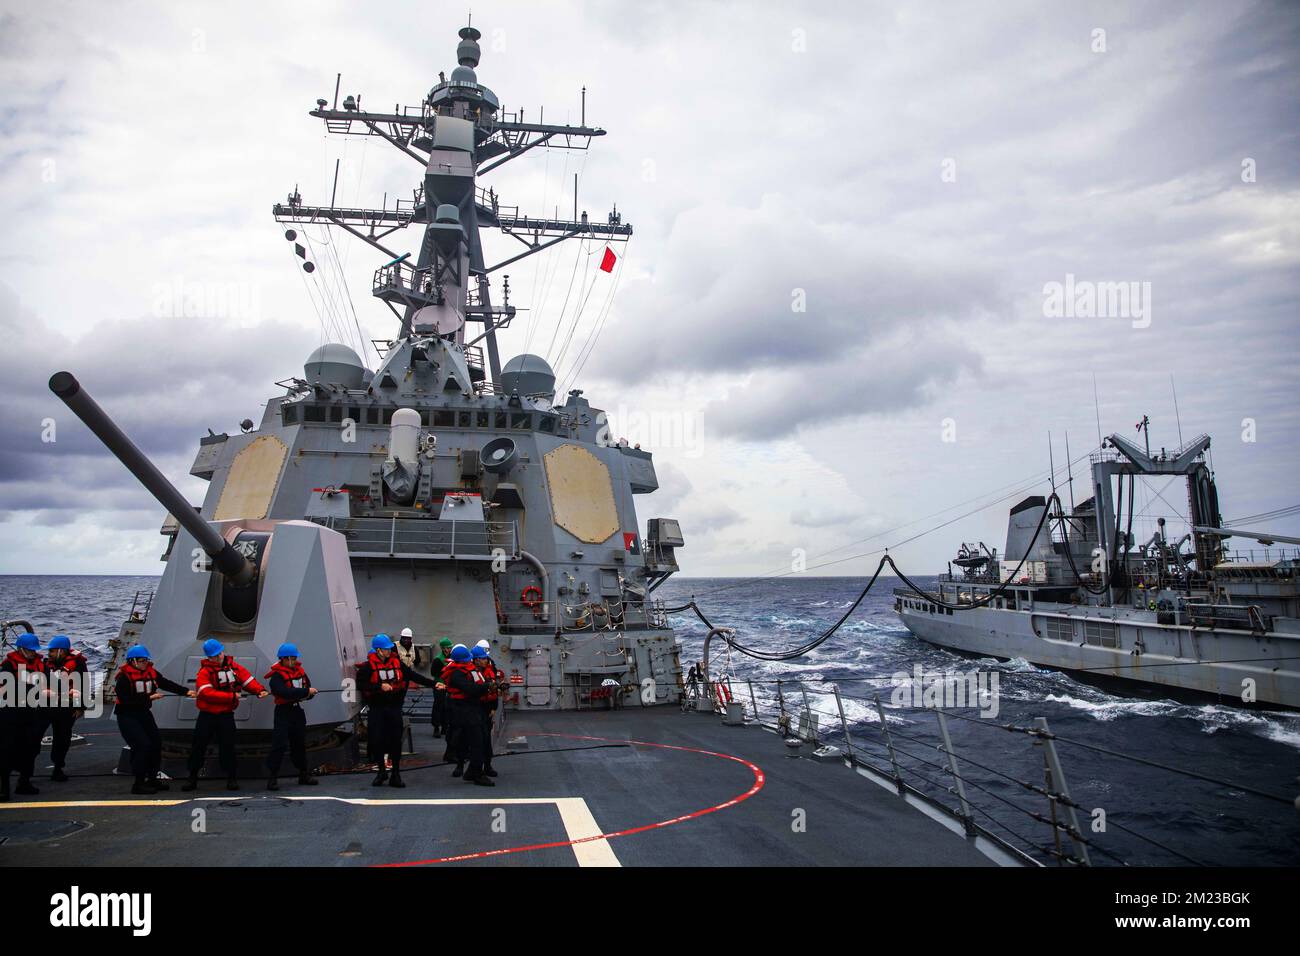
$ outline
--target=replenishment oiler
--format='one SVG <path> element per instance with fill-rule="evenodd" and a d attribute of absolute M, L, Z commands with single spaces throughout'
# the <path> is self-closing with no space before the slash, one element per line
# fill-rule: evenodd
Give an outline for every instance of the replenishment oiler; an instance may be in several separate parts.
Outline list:
<path fill-rule="evenodd" d="M 558 395 L 556 374 L 540 355 L 500 356 L 498 333 L 516 317 L 504 268 L 575 236 L 600 245 L 600 267 L 613 271 L 632 228 L 619 213 L 534 218 L 507 204 L 479 179 L 539 148 L 587 148 L 603 128 L 549 124 L 508 110 L 478 77 L 480 32 L 462 28 L 454 67 L 414 106 L 372 113 L 353 95 L 319 100 L 310 112 L 331 134 L 381 139 L 423 171 L 409 198 L 370 209 L 309 204 L 296 188 L 272 210 L 306 271 L 314 268 L 298 230 L 328 228 L 369 246 L 377 256 L 371 292 L 392 311 L 395 328 L 374 367 L 342 342 L 324 343 L 238 433 L 202 436 L 190 473 L 209 483 L 197 508 L 149 461 L 71 371 L 53 373 L 49 387 L 166 510 L 164 575 L 123 624 L 73 740 L 66 781 L 37 770 L 0 807 L 5 865 L 210 865 L 210 842 L 191 838 L 200 812 L 239 829 L 221 848 L 222 864 L 320 866 L 511 862 L 555 866 L 677 865 L 701 861 L 716 865 L 1075 866 L 1114 861 L 1068 789 L 1069 768 L 1046 721 L 994 724 L 961 707 L 901 706 L 878 681 L 875 693 L 791 677 L 766 683 L 732 680 L 709 660 L 710 645 L 770 660 L 791 661 L 825 640 L 854 613 L 876 576 L 831 629 L 785 652 L 708 621 L 694 601 L 671 607 L 656 592 L 678 569 L 688 530 L 666 515 L 640 525 L 635 502 L 659 487 L 652 452 L 612 439 L 604 413 L 575 388 Z M 1036 627 L 1074 627 L 1068 642 L 1047 631 L 1033 640 L 1129 655 L 1140 636 L 1144 661 L 1167 653 L 1161 634 L 1202 648 L 1214 641 L 1254 641 L 1249 658 L 1287 640 L 1279 612 L 1187 600 L 1162 610 L 1192 579 L 1171 576 L 1173 551 L 1160 541 L 1148 587 L 1158 608 L 1134 607 L 1114 576 L 1102 578 L 1107 604 L 1072 603 L 1056 592 L 1048 615 L 1034 581 L 998 591 L 1013 607 L 914 612 L 910 602 L 931 600 L 918 588 L 902 596 L 905 622 L 932 640 L 968 617 L 1023 614 Z M 494 789 L 480 789 L 453 775 L 426 691 L 412 689 L 400 721 L 400 754 L 375 753 L 374 714 L 355 682 L 373 646 L 409 627 L 414 674 L 431 674 L 443 640 L 470 647 L 483 641 L 500 674 Z M 267 792 L 275 700 L 236 694 L 234 769 L 202 749 L 190 764 L 202 661 L 213 656 L 254 692 L 290 644 L 318 693 L 303 704 L 307 769 Z M 158 673 L 174 683 L 151 707 L 161 735 L 161 772 L 141 785 L 115 718 L 114 679 L 146 647 Z M 995 769 L 1012 748 L 1036 765 L 1023 784 L 1038 803 L 1011 827 L 987 811 L 953 740 L 956 723 L 1000 737 L 971 761 Z M 702 664 L 685 677 L 674 615 L 696 613 L 708 627 Z M 1007 555 L 1037 574 L 1052 543 L 1019 531 Z M 501 261 L 489 261 L 481 236 L 494 229 L 522 244 Z M 1293 699 L 1295 683 L 1259 672 L 1260 699 Z M 1203 446 L 1196 443 L 1167 462 L 1143 458 L 1147 469 L 1190 468 Z M 958 605 L 988 581 L 945 581 L 940 593 Z M 1014 527 L 1045 525 L 1042 504 L 1017 510 Z M 4 640 L 34 644 L 24 621 L 5 621 Z M 1093 641 L 1092 608 L 1109 612 L 1110 637 Z M 1102 500 L 1095 528 L 1108 535 L 1113 510 Z M 1219 538 L 1205 533 L 1197 547 L 1217 559 Z"/>
<path fill-rule="evenodd" d="M 1202 434 L 1174 450 L 1144 448 L 1115 433 L 1091 457 L 1089 496 L 1066 512 L 1058 494 L 1029 496 L 1011 508 L 1004 551 L 981 544 L 963 545 L 930 596 L 899 587 L 895 607 L 907 629 L 925 641 L 970 654 L 1031 662 L 1089 677 L 1186 692 L 1234 704 L 1300 707 L 1300 553 L 1300 539 L 1262 530 L 1223 526 L 1215 477 L 1206 459 L 1212 439 Z M 1138 543 L 1132 531 L 1137 482 L 1156 478 L 1185 483 L 1190 531 L 1171 541 L 1164 516 L 1149 539 Z M 1256 543 L 1246 552 L 1229 553 L 1224 541 L 1234 537 Z M 1146 417 L 1138 428 L 1150 434 Z"/>

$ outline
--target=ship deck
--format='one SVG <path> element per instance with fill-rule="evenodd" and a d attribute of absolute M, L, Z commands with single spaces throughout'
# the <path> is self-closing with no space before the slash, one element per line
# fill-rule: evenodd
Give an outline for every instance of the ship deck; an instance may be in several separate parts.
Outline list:
<path fill-rule="evenodd" d="M 453 777 L 427 722 L 412 721 L 415 753 L 404 758 L 405 789 L 370 787 L 372 771 L 326 775 L 318 787 L 299 787 L 295 777 L 282 777 L 280 792 L 267 792 L 261 780 L 244 780 L 240 792 L 228 792 L 220 780 L 204 780 L 192 795 L 173 789 L 146 799 L 129 795 L 130 777 L 114 774 L 122 744 L 111 716 L 79 722 L 77 730 L 87 741 L 72 748 L 67 769 L 73 780 L 60 784 L 49 781 L 47 753 L 37 762 L 39 795 L 0 803 L 0 864 L 10 866 L 367 866 L 409 864 L 575 866 L 993 866 L 971 842 L 838 761 L 814 761 L 809 744 L 793 750 L 778 736 L 757 726 L 725 727 L 717 716 L 681 713 L 676 707 L 586 712 L 511 712 L 503 738 L 516 741 L 515 750 L 498 743 L 496 788 L 478 787 Z"/>

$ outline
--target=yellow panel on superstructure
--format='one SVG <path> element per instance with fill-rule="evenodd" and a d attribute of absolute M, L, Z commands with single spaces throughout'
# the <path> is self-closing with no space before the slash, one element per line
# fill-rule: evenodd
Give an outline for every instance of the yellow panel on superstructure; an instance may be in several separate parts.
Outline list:
<path fill-rule="evenodd" d="M 577 444 L 564 444 L 545 454 L 544 459 L 555 523 L 584 543 L 595 544 L 604 542 L 619 530 L 619 522 L 610 475 L 606 465 L 588 451 Z"/>
<path fill-rule="evenodd" d="M 287 455 L 287 446 L 275 436 L 265 435 L 257 438 L 239 452 L 233 461 L 213 517 L 214 520 L 259 519 L 266 517 Z"/>

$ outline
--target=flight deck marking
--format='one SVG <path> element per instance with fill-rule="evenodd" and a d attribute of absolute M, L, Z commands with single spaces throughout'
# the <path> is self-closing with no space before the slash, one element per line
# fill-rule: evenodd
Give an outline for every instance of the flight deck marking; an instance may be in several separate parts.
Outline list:
<path fill-rule="evenodd" d="M 278 799 L 301 801 L 331 801 L 363 806 L 425 806 L 554 804 L 559 812 L 569 840 L 482 851 L 448 857 L 374 865 L 381 867 L 401 867 L 465 861 L 550 848 L 573 847 L 579 866 L 620 866 L 607 840 L 667 827 L 735 806 L 759 792 L 765 784 L 765 774 L 756 764 L 738 756 L 696 748 L 634 740 L 551 733 L 533 735 L 634 745 L 699 754 L 733 761 L 746 767 L 754 774 L 754 781 L 748 790 L 724 802 L 654 823 L 602 834 L 583 798 L 402 798 L 390 799 L 276 795 Z M 91 807 L 164 808 L 193 803 L 256 799 L 250 796 L 232 797 L 211 796 L 186 799 L 142 800 L 101 800 L 0 803 L 0 810 Z"/>
<path fill-rule="evenodd" d="M 600 833 L 600 829 L 584 799 L 579 797 L 484 798 L 351 798 L 327 795 L 300 796 L 290 795 L 277 795 L 276 799 L 304 802 L 315 801 L 329 801 L 368 807 L 403 806 L 446 806 L 555 805 L 570 842 L 556 845 L 572 845 L 579 866 L 621 867 L 612 849 Z M 150 800 L 102 800 L 33 802 L 0 804 L 0 809 L 85 808 L 103 807 L 122 808 L 172 807 L 190 803 L 217 802 L 223 803 L 260 799 L 253 796 L 227 797 L 210 796 L 184 799 Z"/>
<path fill-rule="evenodd" d="M 441 858 L 374 865 L 383 868 L 417 866 L 482 859 L 502 855 L 569 846 L 573 847 L 577 855 L 579 845 L 600 842 L 662 828 L 732 807 L 755 795 L 765 785 L 765 776 L 761 768 L 749 761 L 737 756 L 703 749 L 626 739 L 622 740 L 592 736 L 546 733 L 539 733 L 534 735 L 569 739 L 621 743 L 700 754 L 730 760 L 745 766 L 754 774 L 754 782 L 748 790 L 724 802 L 659 822 L 609 833 L 601 833 L 570 840 L 483 851 Z M 583 865 L 581 854 L 578 865 Z"/>

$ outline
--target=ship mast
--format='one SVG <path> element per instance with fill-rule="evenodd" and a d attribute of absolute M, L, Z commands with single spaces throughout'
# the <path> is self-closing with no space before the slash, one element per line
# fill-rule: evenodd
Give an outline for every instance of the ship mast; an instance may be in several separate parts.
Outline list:
<path fill-rule="evenodd" d="M 470 371 L 477 381 L 498 382 L 502 372 L 496 331 L 506 328 L 518 310 L 510 304 L 507 274 L 500 305 L 494 305 L 488 276 L 509 265 L 575 236 L 601 237 L 608 241 L 626 241 L 633 229 L 613 210 L 604 223 L 593 222 L 575 206 L 573 219 L 522 216 L 518 206 L 502 205 L 495 189 L 478 186 L 477 178 L 538 147 L 584 150 L 605 130 L 585 125 L 585 86 L 581 126 L 525 122 L 523 111 L 504 112 L 494 92 L 478 82 L 475 70 L 480 60 L 479 31 L 470 25 L 460 29 L 456 67 L 448 78 L 444 74 L 418 107 L 395 106 L 392 112 L 363 111 L 360 96 L 347 95 L 340 109 L 337 86 L 332 105 L 322 98 L 309 114 L 322 120 L 329 134 L 378 137 L 424 168 L 423 179 L 410 198 L 382 208 L 345 208 L 304 204 L 296 188 L 286 202 L 273 206 L 274 219 L 283 223 L 314 223 L 339 228 L 372 246 L 387 258 L 375 273 L 372 291 L 400 320 L 399 338 L 437 333 L 471 354 Z M 497 228 L 523 245 L 525 250 L 489 265 L 485 259 L 480 228 Z M 416 223 L 423 230 L 418 248 L 399 252 L 390 238 Z M 487 368 L 471 359 L 479 340 L 486 346 Z M 483 330 L 467 338 L 467 323 L 481 324 Z"/>

